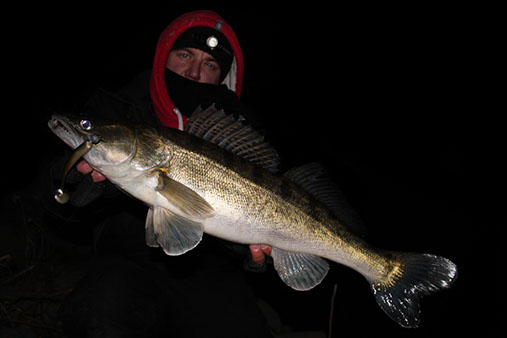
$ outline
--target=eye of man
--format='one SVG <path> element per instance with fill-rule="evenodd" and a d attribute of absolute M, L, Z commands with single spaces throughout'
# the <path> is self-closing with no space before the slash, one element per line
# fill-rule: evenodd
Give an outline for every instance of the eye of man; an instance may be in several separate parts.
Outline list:
<path fill-rule="evenodd" d="M 220 68 L 218 64 L 214 62 L 206 62 L 205 64 L 210 70 L 215 71 L 219 70 Z"/>

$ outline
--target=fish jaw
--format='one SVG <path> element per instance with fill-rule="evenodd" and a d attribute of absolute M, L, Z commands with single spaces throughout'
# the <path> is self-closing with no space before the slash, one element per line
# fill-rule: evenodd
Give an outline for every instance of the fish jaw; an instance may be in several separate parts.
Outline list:
<path fill-rule="evenodd" d="M 70 120 L 65 117 L 60 115 L 54 114 L 48 122 L 49 128 L 61 139 L 68 145 L 73 149 L 75 149 L 81 144 L 86 141 L 86 137 L 81 133 L 76 130 Z"/>
<path fill-rule="evenodd" d="M 100 121 L 83 119 L 80 117 L 54 114 L 48 122 L 49 128 L 68 145 L 73 149 L 87 141 L 92 143 L 93 147 L 85 154 L 84 159 L 95 169 L 102 173 L 110 180 L 114 182 L 117 177 L 122 178 L 139 175 L 143 168 L 139 168 L 133 165 L 137 149 L 137 129 L 132 126 L 116 123 L 107 123 Z"/>

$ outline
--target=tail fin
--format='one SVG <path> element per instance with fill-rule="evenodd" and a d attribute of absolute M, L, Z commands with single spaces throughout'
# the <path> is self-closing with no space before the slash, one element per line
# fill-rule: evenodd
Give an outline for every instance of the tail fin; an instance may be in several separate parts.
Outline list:
<path fill-rule="evenodd" d="M 400 269 L 389 281 L 377 283 L 372 282 L 371 286 L 377 302 L 383 311 L 392 319 L 405 328 L 414 328 L 418 327 L 420 319 L 420 311 L 419 302 L 421 297 L 437 291 L 451 287 L 457 276 L 457 269 L 456 265 L 446 258 L 427 254 L 400 254 L 398 258 L 401 264 Z"/>

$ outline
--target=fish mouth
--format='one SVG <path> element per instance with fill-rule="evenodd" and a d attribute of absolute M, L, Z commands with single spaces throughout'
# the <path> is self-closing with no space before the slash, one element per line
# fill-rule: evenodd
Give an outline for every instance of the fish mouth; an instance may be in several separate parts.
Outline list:
<path fill-rule="evenodd" d="M 61 139 L 74 150 L 80 145 L 86 140 L 85 136 L 80 133 L 76 130 L 71 122 L 66 118 L 60 115 L 55 114 L 49 119 L 48 124 L 49 128 Z"/>

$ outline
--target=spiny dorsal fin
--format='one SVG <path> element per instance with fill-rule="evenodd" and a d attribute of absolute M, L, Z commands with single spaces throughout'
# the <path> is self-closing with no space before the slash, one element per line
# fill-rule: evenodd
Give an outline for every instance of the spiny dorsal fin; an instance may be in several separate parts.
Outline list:
<path fill-rule="evenodd" d="M 264 136 L 249 126 L 243 124 L 244 118 L 240 116 L 237 120 L 233 115 L 227 114 L 222 110 L 219 110 L 213 105 L 204 110 L 199 106 L 187 122 L 185 131 L 200 138 L 215 144 L 272 172 L 276 172 L 280 161 L 277 152 L 264 140 Z"/>
<path fill-rule="evenodd" d="M 324 167 L 319 163 L 310 163 L 302 166 L 293 168 L 286 172 L 284 175 L 298 185 L 303 188 L 332 211 L 337 218 L 341 220 L 348 229 L 357 235 L 363 236 L 367 233 L 366 228 L 359 216 L 348 203 L 339 188 L 337 184 L 332 181 L 328 176 Z"/>

